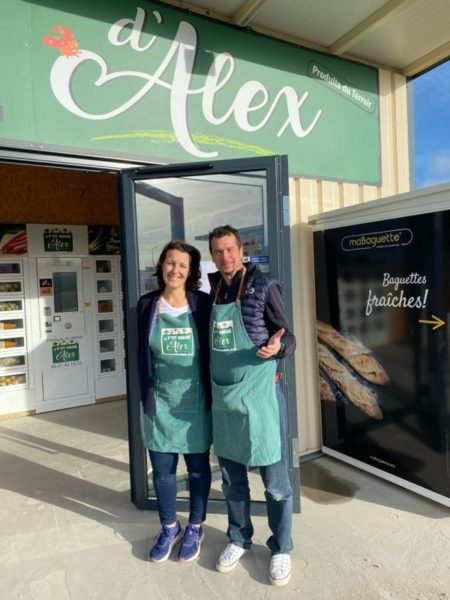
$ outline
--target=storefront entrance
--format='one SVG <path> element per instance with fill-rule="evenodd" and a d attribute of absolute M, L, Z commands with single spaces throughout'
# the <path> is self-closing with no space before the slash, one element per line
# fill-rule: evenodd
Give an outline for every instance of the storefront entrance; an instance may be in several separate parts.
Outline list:
<path fill-rule="evenodd" d="M 41 250 L 33 250 L 29 256 L 12 262 L 22 264 L 29 289 L 20 288 L 22 313 L 14 312 L 21 327 L 27 331 L 29 378 L 26 372 L 8 395 L 17 397 L 16 386 L 20 385 L 24 408 L 36 396 L 36 409 L 40 412 L 95 402 L 99 394 L 113 396 L 117 387 L 113 382 L 126 372 L 130 453 L 131 497 L 138 508 L 155 509 L 156 505 L 146 454 L 140 435 L 140 408 L 136 358 L 137 342 L 136 303 L 141 294 L 155 287 L 155 263 L 164 244 L 170 239 L 181 238 L 198 247 L 202 255 L 202 279 L 207 290 L 207 272 L 214 268 L 209 256 L 207 237 L 210 230 L 220 224 L 230 223 L 240 231 L 247 261 L 255 263 L 264 271 L 269 271 L 280 280 L 291 324 L 292 310 L 289 204 L 287 159 L 277 156 L 209 163 L 125 169 L 123 164 L 65 157 L 39 156 L 17 153 L 15 157 L 5 155 L 2 160 L 12 163 L 29 162 L 46 167 L 51 178 L 55 161 L 66 168 L 100 172 L 90 174 L 90 187 L 108 171 L 120 176 L 120 206 L 121 270 L 118 256 L 89 256 L 87 251 L 43 257 Z M 290 474 L 294 491 L 294 510 L 300 510 L 300 492 L 297 429 L 297 405 L 293 359 L 287 359 L 283 365 L 283 384 L 288 400 Z M 264 492 L 257 469 L 251 476 L 251 490 L 255 505 L 254 512 L 265 512 Z M 221 512 L 226 510 L 220 486 L 220 477 L 213 457 L 216 476 L 211 497 L 210 511 Z M 180 473 L 180 509 L 188 504 L 184 474 Z M 120 310 L 123 286 L 124 322 Z M 125 333 L 125 348 L 121 351 L 119 343 Z M 44 241 L 46 232 L 41 225 L 40 241 Z M 84 342 L 90 334 L 90 349 Z M 27 312 L 27 305 L 37 307 Z"/>

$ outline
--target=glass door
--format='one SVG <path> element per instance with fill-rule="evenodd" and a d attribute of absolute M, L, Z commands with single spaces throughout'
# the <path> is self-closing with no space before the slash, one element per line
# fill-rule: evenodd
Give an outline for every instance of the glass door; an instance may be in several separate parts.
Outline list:
<path fill-rule="evenodd" d="M 230 224 L 239 230 L 244 247 L 245 261 L 257 263 L 263 271 L 269 271 L 281 281 L 289 315 L 292 321 L 287 158 L 274 156 L 260 158 L 135 169 L 122 172 L 121 215 L 125 285 L 125 308 L 127 339 L 127 376 L 132 494 L 133 500 L 139 508 L 157 508 L 147 454 L 140 439 L 139 388 L 137 366 L 137 337 L 136 306 L 139 296 L 156 288 L 155 266 L 162 249 L 170 239 L 182 239 L 199 248 L 202 258 L 202 289 L 209 291 L 207 272 L 216 270 L 208 250 L 208 232 L 218 225 Z M 289 406 L 289 437 L 292 481 L 296 497 L 294 504 L 299 511 L 299 471 L 297 447 L 297 418 L 293 361 L 289 359 L 284 362 L 285 373 L 283 379 Z M 219 468 L 216 458 L 212 452 L 213 482 L 209 506 L 210 511 L 225 511 Z M 264 491 L 258 469 L 250 470 L 251 495 L 256 509 L 265 510 Z M 184 462 L 181 458 L 178 465 L 180 505 L 188 502 L 187 483 Z"/>

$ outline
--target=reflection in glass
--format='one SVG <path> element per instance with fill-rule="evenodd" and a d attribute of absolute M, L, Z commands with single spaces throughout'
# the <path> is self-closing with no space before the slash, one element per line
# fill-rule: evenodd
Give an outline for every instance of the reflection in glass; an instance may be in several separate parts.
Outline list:
<path fill-rule="evenodd" d="M 97 304 L 98 304 L 98 312 L 101 313 L 108 313 L 113 312 L 114 308 L 113 302 L 112 298 L 107 300 L 99 300 Z"/>
<path fill-rule="evenodd" d="M 21 263 L 17 263 L 11 262 L 12 263 L 4 262 L 0 262 L 0 274 L 10 274 L 12 273 L 17 274 L 21 273 Z"/>
<path fill-rule="evenodd" d="M 114 339 L 102 339 L 104 340 L 99 340 L 99 349 L 100 353 L 114 352 L 115 347 L 115 343 Z"/>
<path fill-rule="evenodd" d="M 26 382 L 26 374 L 24 373 L 19 373 L 15 374 L 5 375 L 0 376 L 0 387 L 5 386 L 9 386 L 25 384 Z"/>
<path fill-rule="evenodd" d="M 223 174 L 211 176 L 203 176 L 140 181 L 135 183 L 140 284 L 141 294 L 157 288 L 155 273 L 157 260 L 165 244 L 172 239 L 182 239 L 196 246 L 201 251 L 203 271 L 215 270 L 211 262 L 208 245 L 208 232 L 218 225 L 230 224 L 239 230 L 243 243 L 245 256 L 249 258 L 256 256 L 262 270 L 269 270 L 267 239 L 267 229 L 265 209 L 266 191 L 266 172 L 249 172 L 230 175 Z"/>
<path fill-rule="evenodd" d="M 9 330 L 22 329 L 23 327 L 23 319 L 3 319 L 1 320 L 0 321 L 0 330 Z"/>
<path fill-rule="evenodd" d="M 54 313 L 73 312 L 78 311 L 78 300 L 77 277 L 77 272 L 53 272 L 53 279 L 54 301 Z"/>
<path fill-rule="evenodd" d="M 98 321 L 99 334 L 105 333 L 109 333 L 114 332 L 114 320 L 112 319 L 102 319 Z"/>
<path fill-rule="evenodd" d="M 244 254 L 250 262 L 257 262 L 262 270 L 269 271 L 269 257 L 266 206 L 267 187 L 265 171 L 157 179 L 135 181 L 138 254 L 141 295 L 158 287 L 155 274 L 157 261 L 164 246 L 170 239 L 182 239 L 198 248 L 202 256 L 202 288 L 208 292 L 207 272 L 216 270 L 211 260 L 208 244 L 208 233 L 217 226 L 229 224 L 238 229 L 244 246 Z M 252 500 L 264 501 L 264 491 L 258 469 L 248 471 Z M 213 475 L 211 499 L 223 499 L 221 488 L 221 476 L 217 458 L 212 451 L 211 456 Z M 188 481 L 184 460 L 180 457 L 177 469 L 179 497 L 188 497 Z M 148 478 L 149 497 L 154 497 L 151 472 Z"/>
<path fill-rule="evenodd" d="M 24 338 L 22 337 L 9 337 L 11 338 L 6 338 L 0 339 L 0 349 L 9 348 L 9 349 L 21 347 L 24 347 Z"/>
<path fill-rule="evenodd" d="M 98 280 L 97 283 L 97 293 L 112 293 L 113 289 L 113 285 L 112 280 Z"/>
<path fill-rule="evenodd" d="M 111 260 L 106 259 L 104 260 L 96 260 L 96 272 L 99 273 L 111 273 L 112 271 L 112 267 Z"/>
<path fill-rule="evenodd" d="M 1 294 L 6 293 L 4 294 L 11 293 L 18 293 L 22 292 L 22 285 L 20 281 L 0 281 L 0 292 Z"/>
<path fill-rule="evenodd" d="M 21 366 L 25 365 L 25 356 L 23 355 L 13 355 L 11 356 L 0 356 L 0 367 L 6 368 L 11 367 Z"/>
<path fill-rule="evenodd" d="M 110 359 L 101 360 L 100 363 L 100 369 L 102 373 L 113 372 L 116 370 L 116 362 L 114 358 L 110 358 Z"/>

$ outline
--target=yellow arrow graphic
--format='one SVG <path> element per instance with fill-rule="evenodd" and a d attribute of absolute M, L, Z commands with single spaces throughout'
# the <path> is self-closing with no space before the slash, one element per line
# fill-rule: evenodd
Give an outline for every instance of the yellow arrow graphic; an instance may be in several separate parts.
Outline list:
<path fill-rule="evenodd" d="M 433 330 L 434 330 L 446 324 L 445 321 L 434 315 L 432 315 L 433 320 L 420 320 L 417 322 L 421 323 L 433 325 Z"/>

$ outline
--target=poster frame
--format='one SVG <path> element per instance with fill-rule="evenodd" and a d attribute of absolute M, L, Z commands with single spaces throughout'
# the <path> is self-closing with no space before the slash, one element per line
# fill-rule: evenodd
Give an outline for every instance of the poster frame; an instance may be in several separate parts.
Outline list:
<path fill-rule="evenodd" d="M 450 210 L 450 184 L 442 184 L 412 191 L 372 201 L 369 203 L 347 207 L 311 216 L 307 219 L 312 235 L 316 232 L 374 222 L 379 223 L 393 219 L 424 214 L 430 214 Z M 375 467 L 367 463 L 329 447 L 322 442 L 321 449 L 324 454 L 350 465 L 445 506 L 450 508 L 450 497 L 446 496 Z M 315 288 L 313 292 L 315 298 Z"/>

